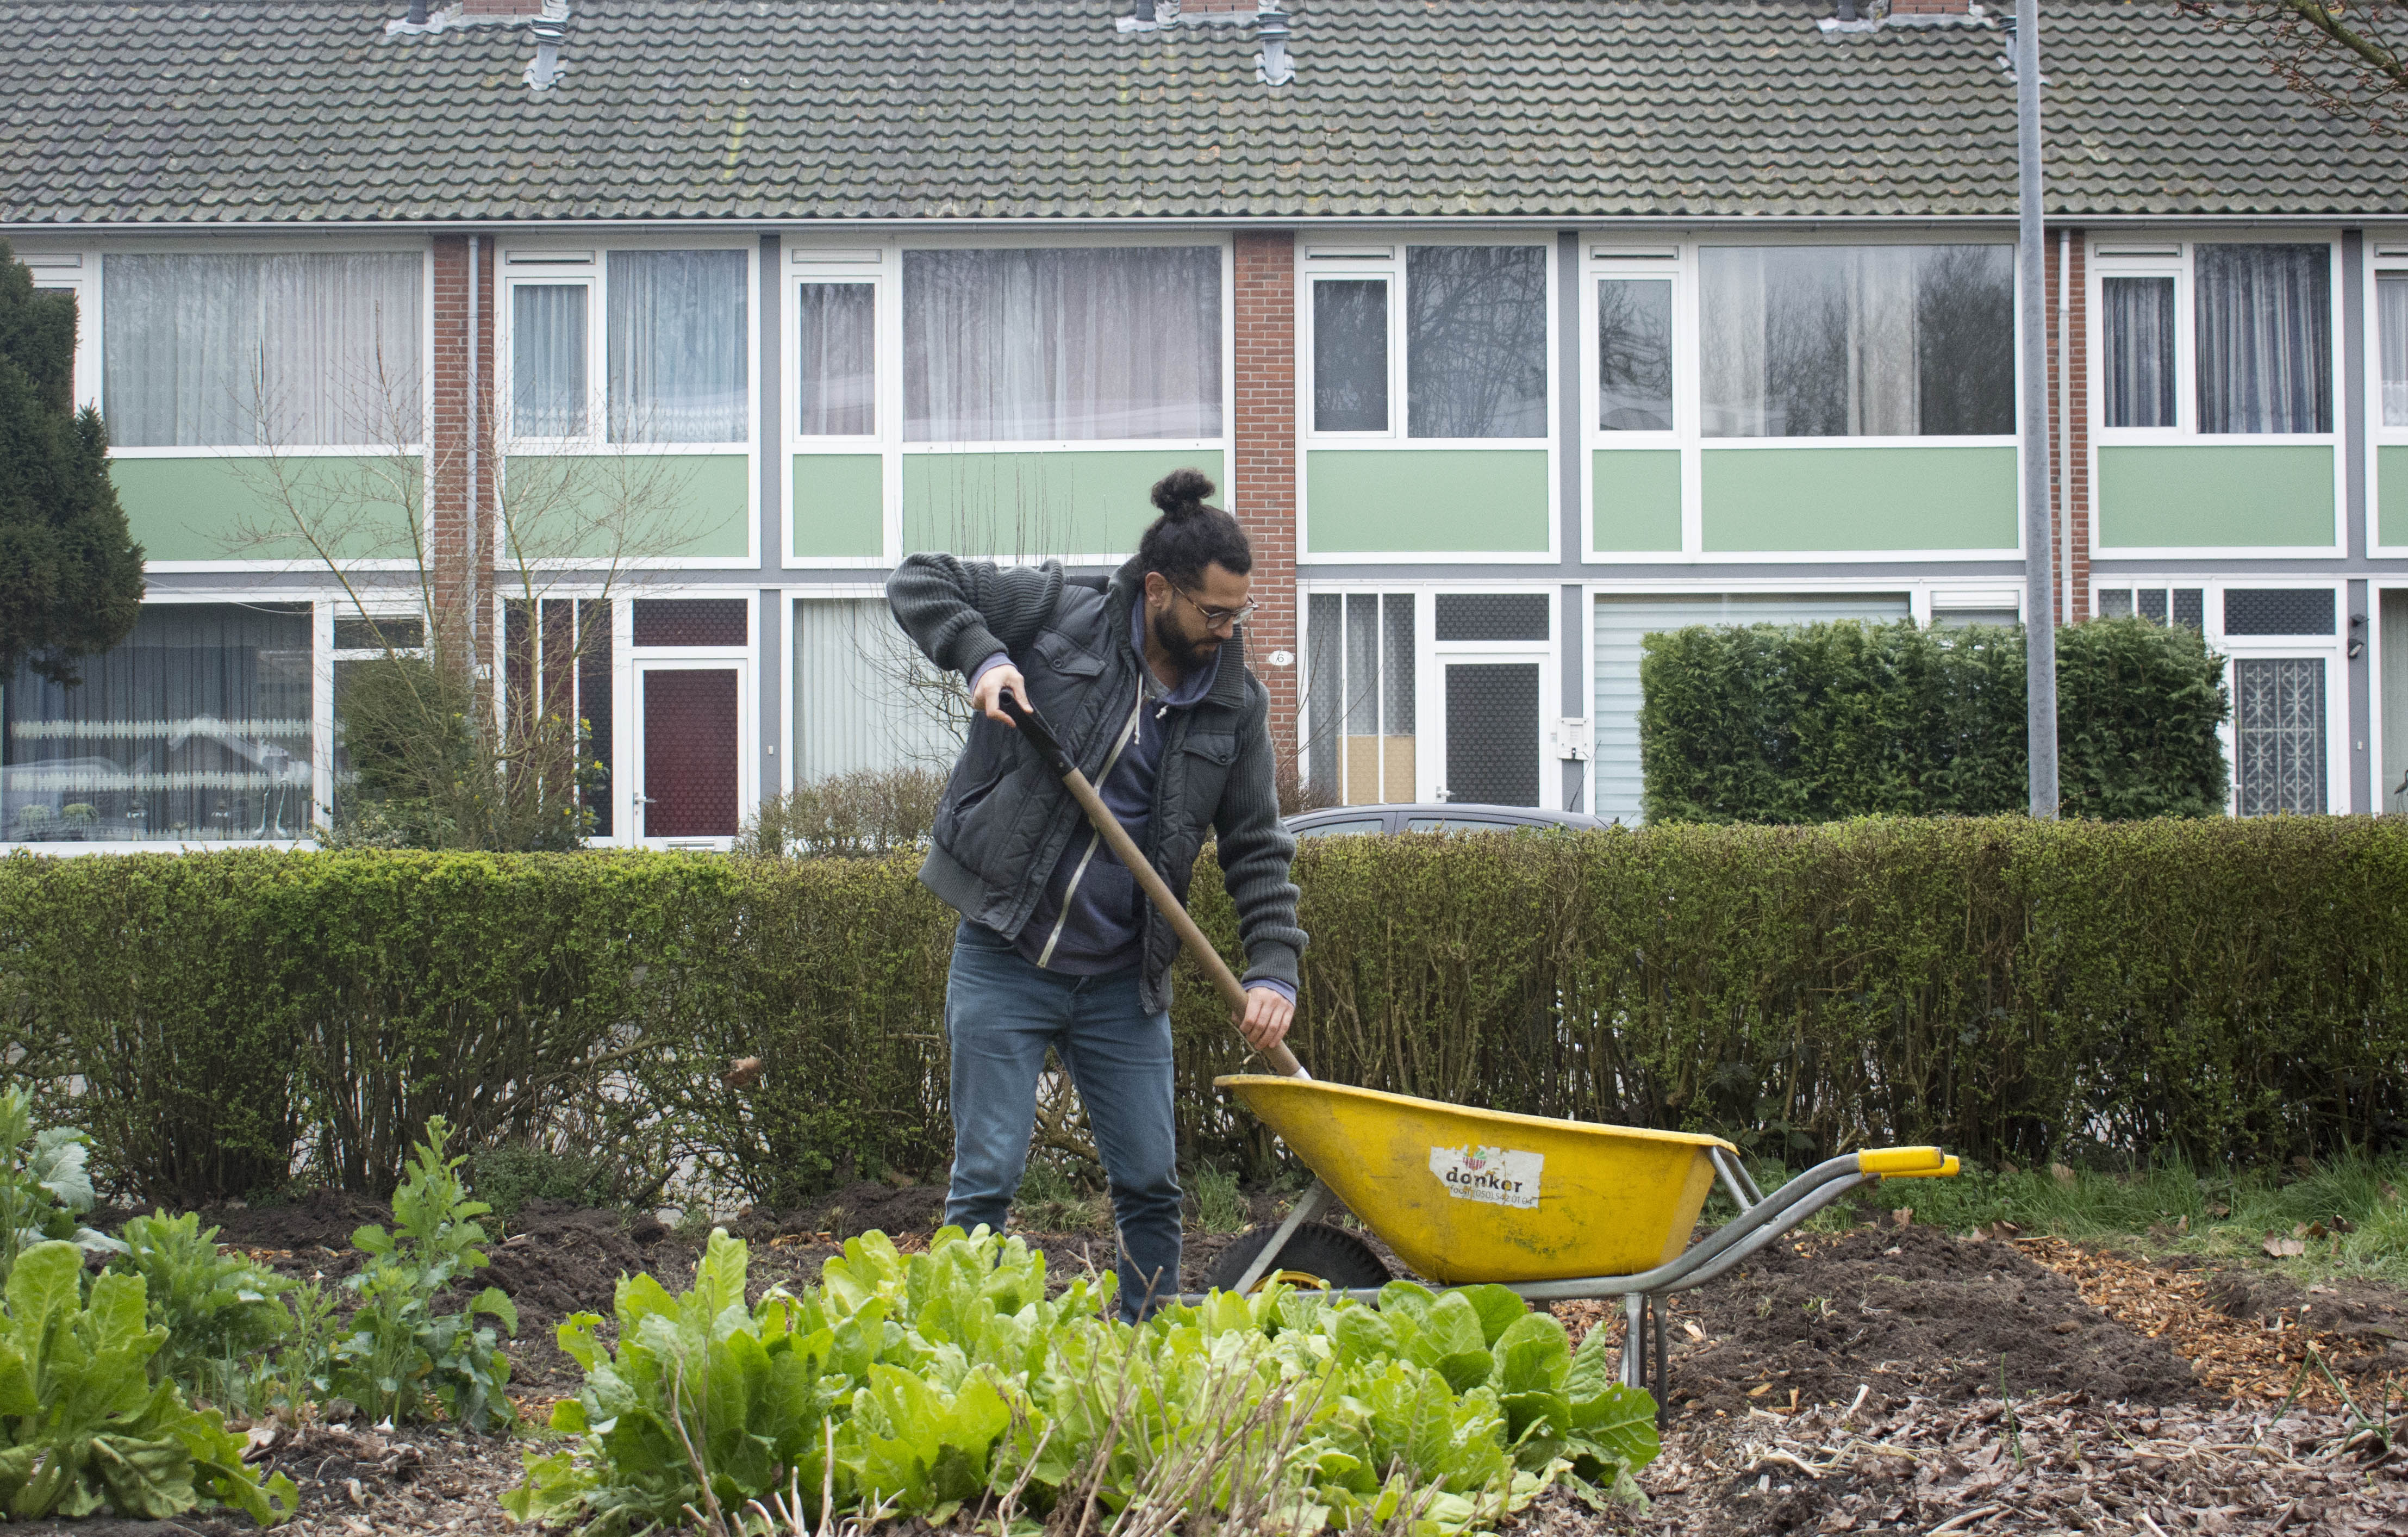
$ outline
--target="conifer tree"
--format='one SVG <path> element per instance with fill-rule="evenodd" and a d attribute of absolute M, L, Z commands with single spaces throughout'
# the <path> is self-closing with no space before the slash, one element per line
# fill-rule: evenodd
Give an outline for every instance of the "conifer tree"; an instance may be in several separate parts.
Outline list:
<path fill-rule="evenodd" d="M 75 659 L 108 650 L 124 639 L 136 622 L 144 590 L 144 553 L 133 540 L 108 473 L 107 435 L 97 410 L 75 411 L 72 387 L 78 310 L 72 294 L 36 294 L 29 269 L 0 241 L 0 680 L 26 662 L 44 676 L 73 682 Z"/>

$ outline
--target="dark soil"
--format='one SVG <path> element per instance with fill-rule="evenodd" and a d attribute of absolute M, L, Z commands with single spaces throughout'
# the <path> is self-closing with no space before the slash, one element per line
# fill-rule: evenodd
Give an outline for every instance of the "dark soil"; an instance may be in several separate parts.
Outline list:
<path fill-rule="evenodd" d="M 1867 1228 L 1778 1243 L 1722 1281 L 1678 1296 L 1672 1305 L 1669 1399 L 1682 1414 L 1738 1415 L 1750 1409 L 1851 1403 L 1860 1386 L 1869 1390 L 1861 1412 L 1879 1415 L 1912 1396 L 1945 1403 L 2012 1395 L 2086 1394 L 2095 1401 L 2155 1405 L 2191 1401 L 2199 1393 L 2191 1369 L 2166 1343 L 2143 1337 L 2083 1300 L 2072 1283 L 2000 1243 L 1963 1240 L 1930 1228 Z M 1619 1331 L 1618 1310 L 1587 1302 L 1558 1306 L 1575 1330 L 1593 1320 Z"/>

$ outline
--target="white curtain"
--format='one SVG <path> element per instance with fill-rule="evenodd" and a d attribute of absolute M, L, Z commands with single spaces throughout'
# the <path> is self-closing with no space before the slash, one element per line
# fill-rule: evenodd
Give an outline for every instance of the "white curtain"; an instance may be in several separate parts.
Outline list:
<path fill-rule="evenodd" d="M 413 252 L 109 256 L 104 264 L 105 410 L 113 443 L 121 447 L 385 445 L 416 443 L 423 438 L 421 317 L 423 259 Z"/>
<path fill-rule="evenodd" d="M 798 341 L 798 432 L 804 436 L 861 436 L 875 431 L 875 288 L 865 283 L 805 283 L 797 291 Z"/>
<path fill-rule="evenodd" d="M 514 435 L 531 438 L 583 438 L 588 431 L 588 289 L 582 284 L 521 284 L 512 288 L 511 369 Z"/>
<path fill-rule="evenodd" d="M 1917 247 L 1707 248 L 1702 251 L 1701 366 L 1704 430 L 1708 436 L 1754 438 L 1914 435 L 1918 432 L 1921 357 L 1917 344 Z"/>
<path fill-rule="evenodd" d="M 2377 281 L 2377 321 L 2381 374 L 2382 419 L 2385 425 L 2408 425 L 2408 275 L 2380 277 Z"/>
<path fill-rule="evenodd" d="M 1216 438 L 1222 431 L 1221 253 L 1217 247 L 913 251 L 904 253 L 904 347 L 906 438 L 912 441 L 1024 441 Z"/>
<path fill-rule="evenodd" d="M 736 443 L 748 438 L 745 252 L 738 251 L 612 251 L 609 256 L 608 336 L 609 440 L 622 443 Z"/>
<path fill-rule="evenodd" d="M 1406 279 L 1408 431 L 1412 438 L 1538 438 L 1547 436 L 1547 247 L 1523 246 L 1409 246 Z"/>
<path fill-rule="evenodd" d="M 2214 242 L 2195 247 L 2196 353 L 2200 433 L 2249 434 L 2324 433 L 2332 430 L 2329 248 L 2319 244 L 2240 244 Z"/>
<path fill-rule="evenodd" d="M 2102 280 L 2105 352 L 2102 366 L 2106 426 L 2161 427 L 2176 425 L 2174 283 L 2172 278 L 2107 278 Z"/>

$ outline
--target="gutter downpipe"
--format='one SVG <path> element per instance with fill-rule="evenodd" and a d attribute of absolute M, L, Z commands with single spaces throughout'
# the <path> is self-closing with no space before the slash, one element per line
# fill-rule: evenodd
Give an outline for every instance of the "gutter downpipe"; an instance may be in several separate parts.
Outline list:
<path fill-rule="evenodd" d="M 2028 789 L 2032 818 L 2056 820 L 2059 803 L 2052 538 L 2045 276 L 2038 0 L 2016 0 L 2014 47 L 2018 128 L 2019 234 L 2018 247 L 2023 494 L 2023 539 L 2026 560 Z"/>
<path fill-rule="evenodd" d="M 466 463 L 466 585 L 468 632 L 472 668 L 481 661 L 479 580 L 480 575 L 480 441 L 481 432 L 480 349 L 480 234 L 470 234 L 468 251 L 468 333 L 466 349 L 468 371 L 468 442 Z"/>
<path fill-rule="evenodd" d="M 2056 502 L 2059 534 L 2059 587 L 2062 594 L 2062 623 L 2070 625 L 2077 621 L 2071 571 L 2074 551 L 2071 516 L 2071 443 L 2069 428 L 2071 394 L 2069 310 L 2070 262 L 2070 230 L 2061 227 L 2058 232 L 2057 388 L 2054 409 L 2056 435 L 2051 448 L 2057 466 Z"/>

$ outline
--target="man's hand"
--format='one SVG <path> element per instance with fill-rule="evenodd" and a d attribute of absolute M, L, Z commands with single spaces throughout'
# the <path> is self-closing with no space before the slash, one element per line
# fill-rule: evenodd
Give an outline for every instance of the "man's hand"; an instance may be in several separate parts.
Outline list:
<path fill-rule="evenodd" d="M 1003 692 L 1007 687 L 1025 711 L 1029 704 L 1024 677 L 1018 669 L 1008 662 L 1002 662 L 989 668 L 980 677 L 972 691 L 973 705 L 989 718 L 1017 728 L 1016 725 L 1001 707 L 1000 699 Z"/>
<path fill-rule="evenodd" d="M 1292 1022 L 1295 1005 L 1278 992 L 1269 988 L 1256 987 L 1247 990 L 1247 1008 L 1238 1027 L 1242 1037 L 1257 1051 L 1266 1052 L 1282 1041 Z"/>

